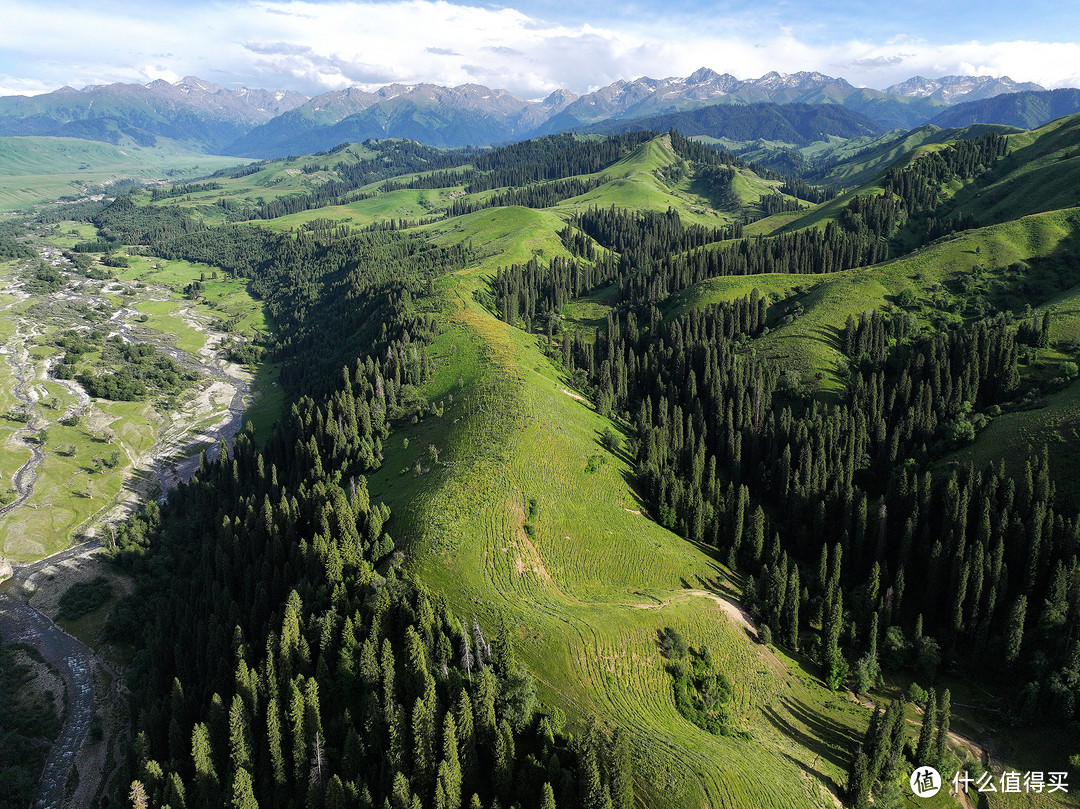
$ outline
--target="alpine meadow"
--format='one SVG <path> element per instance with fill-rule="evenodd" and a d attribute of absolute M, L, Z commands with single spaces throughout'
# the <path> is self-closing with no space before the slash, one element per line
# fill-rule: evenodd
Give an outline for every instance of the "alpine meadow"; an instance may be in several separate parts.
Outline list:
<path fill-rule="evenodd" d="M 0 808 L 279 809 L 731 809 L 958 807 L 1080 808 L 1080 108 L 1074 91 L 986 76 L 912 80 L 880 92 L 811 72 L 743 80 L 702 69 L 685 79 L 643 80 L 537 102 L 478 86 L 397 85 L 318 96 L 228 89 L 192 78 L 0 99 Z"/>

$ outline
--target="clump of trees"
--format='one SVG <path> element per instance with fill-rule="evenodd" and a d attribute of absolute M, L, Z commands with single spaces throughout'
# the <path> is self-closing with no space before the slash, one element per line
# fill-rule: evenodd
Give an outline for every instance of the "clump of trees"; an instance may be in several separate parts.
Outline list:
<path fill-rule="evenodd" d="M 726 676 L 716 668 L 707 647 L 692 648 L 675 629 L 666 628 L 659 633 L 661 651 L 668 661 L 667 668 L 673 679 L 673 685 L 676 708 L 686 719 L 705 730 L 716 735 L 730 735 L 736 732 L 736 724 L 731 704 L 734 693 L 732 685 Z"/>
<path fill-rule="evenodd" d="M 198 378 L 197 373 L 183 368 L 170 357 L 149 344 L 124 342 L 119 336 L 104 341 L 101 364 L 115 369 L 101 374 L 92 369 L 85 369 L 75 375 L 91 396 L 118 401 L 129 401 L 141 399 L 152 393 L 178 393 Z M 58 368 L 58 376 L 62 374 L 67 365 L 62 363 Z"/>
<path fill-rule="evenodd" d="M 104 576 L 100 575 L 91 580 L 73 583 L 59 599 L 57 618 L 68 620 L 75 620 L 103 606 L 113 596 L 113 588 L 111 582 Z"/>

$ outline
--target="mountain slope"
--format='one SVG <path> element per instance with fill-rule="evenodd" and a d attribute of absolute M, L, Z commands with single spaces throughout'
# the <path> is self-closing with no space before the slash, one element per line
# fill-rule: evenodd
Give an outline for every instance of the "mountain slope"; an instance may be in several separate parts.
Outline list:
<path fill-rule="evenodd" d="M 186 142 L 208 152 L 218 152 L 249 129 L 301 104 L 305 99 L 297 93 L 227 88 L 192 77 L 173 84 L 160 80 L 143 85 L 121 83 L 86 87 L 81 90 L 66 87 L 51 93 L 31 97 L 13 96 L 0 98 L 0 136 L 44 135 L 82 138 L 116 144 L 127 141 L 151 147 L 159 137 Z"/>
<path fill-rule="evenodd" d="M 393 84 L 371 91 L 355 88 L 325 93 L 311 99 L 289 92 L 226 88 L 191 76 L 174 84 L 158 80 L 145 85 L 111 84 L 75 90 L 69 87 L 36 97 L 0 97 L 0 136 L 49 135 L 152 146 L 159 137 L 183 142 L 203 151 L 253 157 L 277 157 L 329 149 L 341 143 L 372 138 L 403 137 L 438 146 L 490 145 L 571 130 L 613 120 L 639 119 L 717 105 L 801 104 L 845 108 L 868 117 L 881 128 L 911 128 L 925 123 L 951 105 L 996 94 L 1040 90 L 1039 86 L 986 77 L 914 78 L 884 91 L 855 87 L 845 80 L 816 72 L 771 73 L 747 80 L 703 68 L 684 78 L 621 80 L 581 96 L 559 89 L 542 100 L 526 100 L 506 91 L 470 84 L 453 87 Z M 1044 112 L 1029 112 L 1026 118 L 1044 121 Z M 598 131 L 618 131 L 615 124 Z"/>
<path fill-rule="evenodd" d="M 955 203 L 959 212 L 972 216 L 980 223 L 998 223 L 1037 213 L 1080 206 L 1080 114 L 1074 114 L 1030 131 L 1009 136 L 1010 152 L 984 181 L 956 192 Z"/>
<path fill-rule="evenodd" d="M 1000 78 L 988 76 L 961 76 L 951 75 L 932 80 L 921 76 L 916 76 L 884 89 L 888 94 L 918 98 L 929 98 L 938 100 L 945 104 L 967 103 L 1007 94 L 1045 90 L 1040 85 L 1030 82 L 1016 82 L 1006 76 Z"/>
<path fill-rule="evenodd" d="M 944 127 L 965 126 L 976 123 L 989 123 L 1010 125 L 1025 129 L 1034 129 L 1055 119 L 1080 112 L 1080 90 L 1073 89 L 1016 92 L 985 99 L 963 103 L 937 114 L 929 123 Z"/>
<path fill-rule="evenodd" d="M 320 96 L 238 139 L 226 150 L 231 154 L 272 157 L 329 149 L 341 143 L 386 138 L 409 138 L 428 145 L 444 147 L 487 144 L 514 139 L 544 116 L 543 110 L 503 90 L 494 90 L 478 85 L 463 85 L 451 88 L 422 84 L 410 86 L 391 85 L 372 93 L 345 92 Z"/>
<path fill-rule="evenodd" d="M 834 136 L 850 138 L 882 134 L 882 128 L 867 117 L 837 105 L 783 104 L 764 103 L 743 105 L 717 104 L 697 109 L 633 119 L 615 119 L 581 128 L 579 132 L 611 134 L 639 129 L 664 130 L 675 129 L 688 135 L 700 135 L 744 141 L 760 139 L 783 142 L 802 146 Z"/>
<path fill-rule="evenodd" d="M 324 293 L 299 260 L 244 265 L 264 287 L 295 270 L 301 294 L 279 302 L 286 317 L 295 302 L 309 310 L 323 293 L 342 314 L 383 299 L 408 307 L 410 345 L 384 349 L 342 381 L 366 395 L 306 419 L 312 442 L 278 440 L 274 449 L 322 470 L 303 511 L 267 495 L 264 516 L 230 488 L 227 461 L 219 478 L 245 517 L 244 534 L 220 534 L 222 556 L 274 531 L 275 519 L 295 512 L 321 533 L 306 548 L 326 549 L 360 496 L 324 486 L 350 425 L 398 410 L 370 457 L 364 502 L 389 504 L 389 528 L 406 567 L 387 561 L 356 597 L 376 605 L 406 581 L 423 583 L 441 613 L 514 638 L 514 647 L 535 676 L 545 719 L 582 737 L 593 716 L 631 736 L 636 793 L 618 807 L 834 807 L 844 791 L 868 721 L 867 700 L 888 701 L 901 708 L 894 747 L 898 765 L 874 801 L 906 786 L 919 709 L 903 702 L 910 682 L 953 690 L 953 728 L 994 742 L 993 776 L 1028 765 L 1028 749 L 1015 737 L 1012 679 L 1058 666 L 1057 633 L 1029 631 L 1017 666 L 1001 663 L 1005 623 L 1021 589 L 1041 604 L 1052 580 L 1068 616 L 1080 609 L 1072 554 L 1080 524 L 1050 493 L 1069 476 L 1042 468 L 985 490 L 986 529 L 955 502 L 984 505 L 984 491 L 948 479 L 947 433 L 968 413 L 993 421 L 1002 410 L 975 401 L 972 386 L 989 331 L 972 344 L 950 343 L 968 327 L 992 329 L 1003 349 L 985 361 L 1017 371 L 1016 323 L 986 317 L 997 308 L 1041 302 L 1047 260 L 1064 254 L 1079 226 L 1075 209 L 1018 215 L 1059 198 L 1008 188 L 1018 205 L 1007 221 L 944 236 L 892 261 L 853 267 L 850 259 L 880 233 L 867 223 L 899 215 L 882 207 L 839 211 L 853 195 L 881 197 L 883 170 L 898 161 L 916 165 L 954 147 L 939 129 L 877 143 L 859 170 L 873 175 L 839 201 L 788 218 L 795 228 L 834 231 L 805 251 L 806 267 L 839 244 L 847 270 L 754 275 L 767 240 L 731 238 L 747 210 L 723 208 L 689 192 L 706 176 L 729 183 L 732 198 L 750 183 L 776 190 L 748 169 L 670 134 L 627 145 L 584 175 L 572 158 L 602 141 L 564 137 L 496 150 L 483 172 L 407 173 L 395 183 L 350 188 L 366 194 L 270 222 L 291 259 L 301 246 L 331 250 L 350 229 L 374 223 L 376 239 L 404 229 L 461 259 L 404 287 L 396 266 L 377 296 L 340 279 Z M 179 206 L 188 213 L 242 209 L 250 196 L 317 188 L 347 170 L 334 160 L 372 158 L 379 144 L 268 164 L 207 194 L 196 189 L 127 205 L 127 213 Z M 1010 137 L 1011 156 L 994 151 L 970 173 L 942 173 L 922 199 L 949 215 L 1001 181 L 1034 176 L 1043 158 L 1073 172 L 1074 120 Z M 903 450 L 904 421 L 886 422 L 879 388 L 924 337 L 938 347 L 915 385 L 914 407 L 956 408 L 908 425 L 930 437 Z M 312 585 L 302 599 L 322 610 L 280 634 L 305 662 L 361 635 L 339 631 L 347 590 Z M 720 699 L 726 733 L 705 732 L 686 709 L 688 686 L 663 648 L 673 629 L 723 678 L 701 687 L 709 711 Z M 1075 679 L 1060 678 L 1057 691 L 1026 686 L 1028 710 L 1050 749 L 1043 767 L 1058 767 L 1075 744 L 1050 699 L 1075 710 Z M 373 642 L 366 653 L 341 655 L 319 670 L 326 706 L 360 701 L 360 680 L 380 681 Z M 874 308 L 898 331 L 878 334 L 883 359 L 844 351 L 846 321 Z M 966 574 L 972 553 L 996 600 L 978 623 L 947 577 Z M 418 663 L 429 645 L 447 664 L 441 678 L 470 691 L 482 686 L 455 643 L 417 638 Z M 1054 347 L 1023 363 L 1024 385 L 1050 377 L 1070 349 Z M 738 254 L 722 275 L 698 282 L 688 258 L 721 250 Z M 984 751 L 938 727 L 945 764 L 961 768 Z M 246 454 L 231 469 L 268 488 L 292 466 L 264 467 Z M 1026 569 L 1031 512 L 1045 528 L 1046 563 Z M 343 743 L 326 746 L 328 770 L 361 785 L 373 772 L 348 773 Z M 342 565 L 298 555 L 295 567 L 332 582 Z M 307 789 L 307 751 L 299 728 L 290 788 Z M 203 246 L 260 231 L 245 225 L 193 234 Z M 312 325 L 309 353 L 338 351 L 332 337 Z M 187 750 L 161 722 L 153 735 L 157 750 Z M 524 765 L 522 778 L 553 772 L 559 756 Z M 247 578 L 227 576 L 234 592 L 257 592 L 255 567 Z M 423 703 L 411 727 L 404 711 L 403 738 L 423 738 Z M 1006 560 L 995 569 L 983 547 L 999 540 Z M 433 792 L 418 766 L 414 778 L 421 806 Z M 395 689 L 394 659 L 383 654 L 382 682 Z M 1014 438 L 1007 449 L 1013 459 L 1039 461 Z M 410 661 L 398 687 L 420 694 Z M 734 309 L 699 311 L 720 299 L 746 301 Z M 568 782 L 566 806 L 590 786 Z M 938 396 L 929 386 L 943 377 L 955 394 Z M 371 733 L 351 746 L 379 754 Z M 516 191 L 521 204 L 497 204 L 501 191 Z M 681 375 L 658 394 L 644 385 Z M 152 653 L 180 663 L 168 642 Z M 1056 797 L 1037 795 L 1029 803 L 1047 809 Z M 1074 453 L 1065 431 L 1055 453 Z M 163 706 L 168 701 L 168 676 L 158 678 Z M 846 387 L 862 371 L 871 384 Z M 495 780 L 513 781 L 503 762 Z M 879 654 L 886 678 L 872 676 Z M 727 387 L 728 402 L 707 399 Z M 325 488 L 342 496 L 323 504 Z M 944 792 L 933 805 L 955 805 Z M 379 331 L 374 315 L 361 330 Z"/>

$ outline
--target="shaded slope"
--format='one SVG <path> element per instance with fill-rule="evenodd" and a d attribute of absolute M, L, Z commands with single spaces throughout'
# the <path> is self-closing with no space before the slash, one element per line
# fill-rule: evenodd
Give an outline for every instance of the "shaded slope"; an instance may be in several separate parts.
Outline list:
<path fill-rule="evenodd" d="M 849 138 L 881 133 L 884 128 L 865 116 L 837 105 L 785 104 L 716 104 L 698 109 L 629 120 L 615 119 L 580 128 L 581 132 L 611 134 L 641 129 L 668 130 L 673 128 L 689 135 L 705 135 L 742 141 L 761 139 L 804 145 L 831 135 Z"/>
<path fill-rule="evenodd" d="M 990 123 L 1010 125 L 1025 129 L 1033 129 L 1058 118 L 1080 112 L 1080 90 L 1069 88 L 1053 90 L 1017 92 L 959 104 L 941 112 L 931 119 L 929 123 L 943 127 L 961 127 L 976 123 Z"/>

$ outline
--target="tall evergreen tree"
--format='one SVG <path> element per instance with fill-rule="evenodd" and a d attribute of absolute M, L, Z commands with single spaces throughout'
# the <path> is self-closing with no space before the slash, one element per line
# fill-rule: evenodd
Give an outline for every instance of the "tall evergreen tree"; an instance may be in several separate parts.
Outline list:
<path fill-rule="evenodd" d="M 937 696 L 934 689 L 930 688 L 928 692 L 921 729 L 915 753 L 915 761 L 917 767 L 933 763 L 935 733 L 937 729 Z"/>

